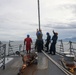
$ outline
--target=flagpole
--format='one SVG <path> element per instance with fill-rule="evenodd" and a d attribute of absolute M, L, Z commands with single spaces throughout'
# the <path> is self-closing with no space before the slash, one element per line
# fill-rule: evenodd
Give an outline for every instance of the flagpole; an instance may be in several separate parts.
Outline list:
<path fill-rule="evenodd" d="M 40 31 L 40 5 L 39 0 L 37 0 L 38 2 L 38 19 L 39 29 Z"/>

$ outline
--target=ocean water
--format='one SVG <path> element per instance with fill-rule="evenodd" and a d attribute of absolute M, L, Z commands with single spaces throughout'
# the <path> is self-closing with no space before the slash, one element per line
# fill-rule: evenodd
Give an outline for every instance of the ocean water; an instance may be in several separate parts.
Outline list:
<path fill-rule="evenodd" d="M 65 53 L 67 52 L 68 54 L 73 54 L 74 56 L 74 60 L 76 60 L 76 42 L 73 41 L 71 44 L 68 42 L 63 41 L 63 47 L 64 48 L 60 49 L 61 42 L 59 40 L 56 45 L 56 50 L 59 54 L 60 53 L 66 52 Z M 70 53 L 68 53 L 68 52 L 69 52 Z"/>
<path fill-rule="evenodd" d="M 7 57 L 6 56 L 5 58 L 5 64 L 6 64 L 12 60 L 13 60 L 13 57 L 10 57 L 12 55 L 16 55 L 15 52 L 17 51 L 21 51 L 25 50 L 24 53 L 27 51 L 25 49 L 27 48 L 24 46 L 24 42 L 22 41 L 10 41 L 10 47 L 11 45 L 10 50 L 9 52 L 9 41 L 2 41 L 2 44 L 6 44 L 6 53 L 5 51 L 6 55 L 7 56 L 7 55 L 11 55 Z M 33 50 L 35 42 L 33 40 L 33 43 L 31 45 L 32 50 Z M 0 62 L 4 61 L 2 60 L 4 59 L 0 59 Z M 0 67 L 1 67 L 3 63 L 0 63 Z M 20 46 L 21 44 L 21 48 L 19 48 Z M 12 49 L 11 50 L 11 48 L 12 48 Z"/>
<path fill-rule="evenodd" d="M 70 43 L 68 42 L 63 41 L 63 48 L 64 52 L 70 52 L 70 50 L 76 52 L 76 42 L 72 42 L 70 46 Z M 56 48 L 57 52 L 60 52 L 60 48 L 61 42 L 59 40 L 56 45 Z M 70 48 L 71 46 L 71 50 Z"/>
<path fill-rule="evenodd" d="M 12 52 L 14 52 L 15 54 L 15 52 L 20 50 L 21 51 L 22 51 L 26 49 L 24 45 L 24 42 L 22 41 L 12 41 L 14 42 L 10 42 L 12 48 Z M 68 42 L 63 41 L 63 49 L 65 52 L 67 52 L 65 51 L 70 52 L 70 47 L 70 43 Z M 6 44 L 6 55 L 8 55 L 9 50 L 8 52 L 9 46 L 9 41 L 5 41 L 1 43 Z M 59 52 L 61 51 L 60 47 L 61 43 L 60 41 L 57 41 L 56 47 L 56 51 Z M 73 49 L 71 49 L 73 51 L 76 53 L 76 42 L 73 42 L 71 46 Z M 35 41 L 37 40 L 33 40 L 33 43 L 31 45 L 32 49 L 35 48 Z M 21 49 L 19 49 L 19 47 L 21 44 Z M 51 45 L 51 44 L 50 42 L 49 49 Z M 45 45 L 45 40 L 44 43 Z"/>
<path fill-rule="evenodd" d="M 25 50 L 26 52 L 25 48 L 26 49 L 24 45 L 24 42 L 22 41 L 13 41 L 10 43 L 12 48 L 11 54 L 15 53 L 17 51 L 21 51 Z M 70 43 L 68 42 L 63 42 L 63 49 L 61 51 L 60 47 L 61 43 L 60 41 L 57 41 L 56 48 L 56 52 L 60 52 L 59 53 L 63 51 L 64 49 L 64 52 L 70 52 Z M 75 61 L 76 59 L 76 42 L 73 42 L 71 46 L 73 48 L 71 50 L 74 52 L 75 56 Z M 8 52 L 9 46 L 9 41 L 4 41 L 1 43 L 6 44 L 6 55 L 8 55 L 9 51 Z M 35 39 L 31 45 L 32 51 L 34 47 L 35 49 L 35 41 L 36 41 Z M 5 62 L 7 63 L 13 59 L 11 58 L 7 59 L 7 57 Z M 21 44 L 21 49 L 19 49 L 19 47 Z M 51 45 L 51 44 L 50 42 L 49 49 Z M 44 43 L 45 43 L 45 42 L 44 41 Z"/>
<path fill-rule="evenodd" d="M 15 51 L 19 51 L 19 46 L 20 44 L 23 45 L 23 42 L 21 41 L 14 41 L 10 42 L 10 43 L 12 50 L 12 52 L 15 53 Z M 6 55 L 8 55 L 9 49 L 9 41 L 4 41 L 1 43 L 6 44 Z"/>
<path fill-rule="evenodd" d="M 26 46 L 24 46 L 24 42 L 22 41 L 11 41 L 10 43 L 11 47 L 10 48 L 13 48 L 11 49 L 10 50 L 10 54 L 12 54 L 16 52 L 17 51 L 21 51 L 25 50 L 26 52 L 25 48 L 26 50 Z M 1 43 L 6 44 L 6 55 L 8 55 L 9 51 L 9 45 L 9 41 L 4 41 Z M 34 40 L 32 44 L 31 45 L 32 50 L 34 47 L 35 41 Z M 21 45 L 21 49 L 20 47 Z"/>

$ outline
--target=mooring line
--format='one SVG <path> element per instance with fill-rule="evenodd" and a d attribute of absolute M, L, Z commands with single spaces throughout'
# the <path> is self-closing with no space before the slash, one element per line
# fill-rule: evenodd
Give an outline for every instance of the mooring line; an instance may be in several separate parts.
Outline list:
<path fill-rule="evenodd" d="M 42 51 L 44 55 L 48 57 L 55 65 L 67 75 L 74 75 L 68 71 L 60 65 L 55 61 L 48 55 L 43 51 Z"/>

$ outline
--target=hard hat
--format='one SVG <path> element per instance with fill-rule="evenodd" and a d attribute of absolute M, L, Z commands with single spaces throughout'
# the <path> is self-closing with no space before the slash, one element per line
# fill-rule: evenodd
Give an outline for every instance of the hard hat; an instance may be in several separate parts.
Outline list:
<path fill-rule="evenodd" d="M 29 37 L 29 35 L 26 36 Z"/>
<path fill-rule="evenodd" d="M 50 32 L 45 33 L 48 35 L 49 33 Z"/>

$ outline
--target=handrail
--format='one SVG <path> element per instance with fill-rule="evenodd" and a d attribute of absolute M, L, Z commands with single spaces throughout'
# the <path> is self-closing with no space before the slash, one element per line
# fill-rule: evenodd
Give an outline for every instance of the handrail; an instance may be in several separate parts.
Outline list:
<path fill-rule="evenodd" d="M 14 41 L 9 41 L 8 46 L 8 56 L 12 55 L 16 55 L 15 54 L 14 50 L 19 51 L 21 51 L 22 45 L 23 44 L 14 44 L 16 45 L 12 44 L 14 43 Z M 12 42 L 13 42 L 13 43 L 12 43 Z"/>
<path fill-rule="evenodd" d="M 70 54 L 74 54 L 76 49 L 73 47 L 73 44 L 76 44 L 76 42 L 69 41 L 67 44 L 64 44 L 64 42 L 62 40 L 58 40 L 58 42 L 60 42 L 60 45 L 57 44 L 57 46 L 61 46 L 59 47 L 60 48 L 60 51 L 62 50 L 62 51 L 65 51 L 64 47 L 67 46 L 68 47 L 68 49 L 66 49 L 70 51 Z M 69 45 L 67 46 L 67 45 Z M 69 46 L 69 47 L 68 46 Z"/>
<path fill-rule="evenodd" d="M 6 44 L 4 44 L 0 43 L 0 68 L 3 67 L 1 68 L 5 69 L 5 62 L 6 50 Z"/>

